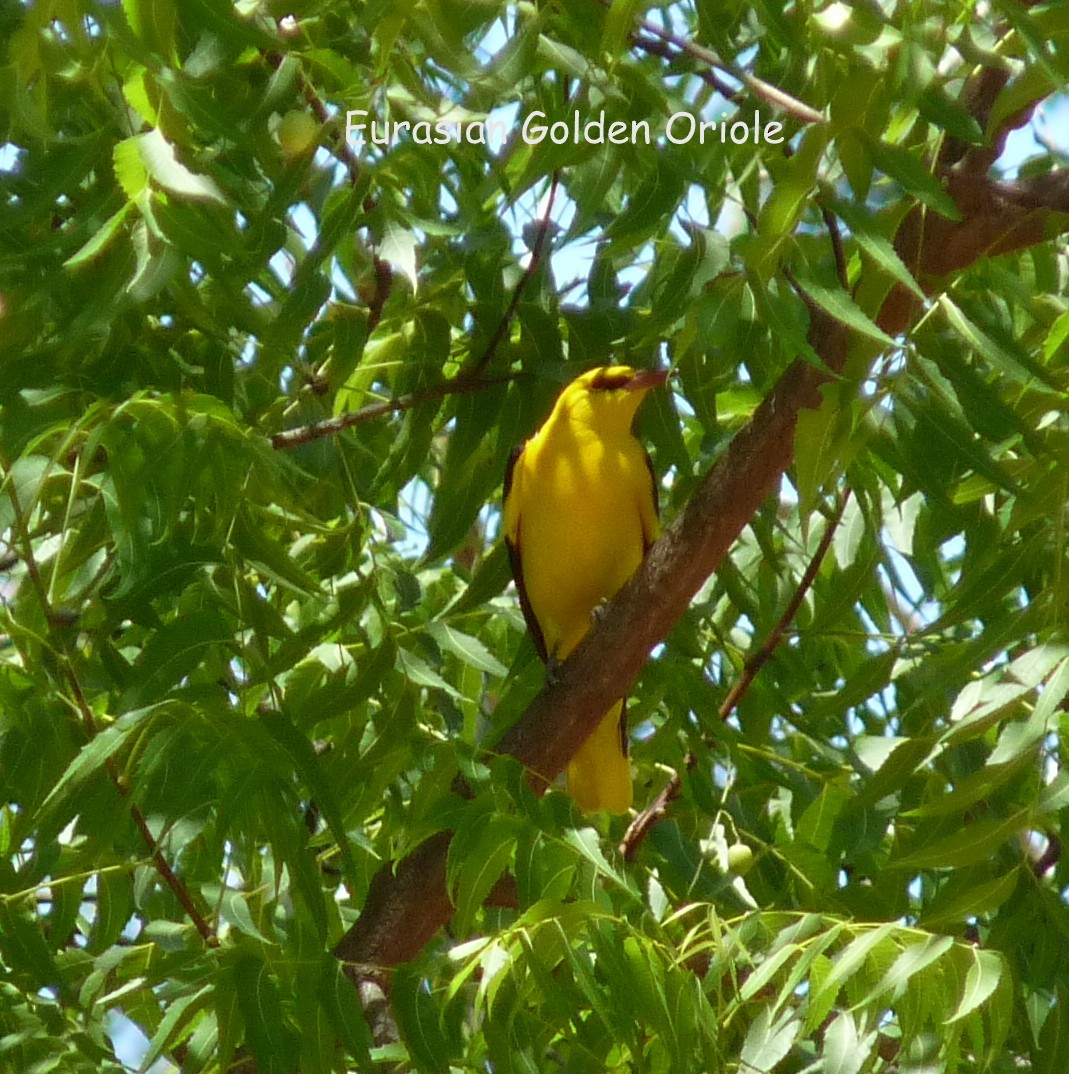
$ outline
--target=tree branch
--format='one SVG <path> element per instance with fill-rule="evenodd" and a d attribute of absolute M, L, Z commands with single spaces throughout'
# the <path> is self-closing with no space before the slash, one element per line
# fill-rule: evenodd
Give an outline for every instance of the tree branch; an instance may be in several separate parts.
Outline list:
<path fill-rule="evenodd" d="M 771 657 L 816 578 L 827 552 L 830 547 L 850 495 L 849 487 L 840 498 L 833 517 L 827 520 L 827 525 L 817 549 L 785 610 L 758 650 L 750 655 L 745 661 L 742 674 L 735 682 L 719 709 L 720 719 L 727 719 L 747 692 L 760 670 Z"/>
<path fill-rule="evenodd" d="M 495 376 L 480 376 L 465 373 L 422 390 L 393 399 L 367 405 L 356 411 L 318 422 L 281 431 L 270 436 L 271 446 L 276 450 L 287 450 L 320 439 L 335 435 L 347 429 L 379 418 L 387 414 L 411 409 L 423 403 L 450 395 L 480 391 L 487 386 L 517 379 L 521 374 L 506 374 Z"/>

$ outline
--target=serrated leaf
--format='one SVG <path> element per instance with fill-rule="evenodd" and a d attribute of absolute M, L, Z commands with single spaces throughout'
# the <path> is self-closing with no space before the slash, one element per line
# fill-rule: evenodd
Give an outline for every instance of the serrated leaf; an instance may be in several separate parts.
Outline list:
<path fill-rule="evenodd" d="M 74 795 L 124 744 L 128 734 L 158 707 L 151 706 L 145 709 L 127 712 L 114 723 L 96 734 L 90 742 L 79 750 L 41 806 L 35 821 L 38 828 L 46 826 L 46 818 Z"/>
<path fill-rule="evenodd" d="M 901 994 L 912 977 L 921 972 L 944 955 L 955 944 L 952 936 L 932 935 L 917 943 L 911 944 L 901 952 L 875 987 L 855 1006 L 859 1008 L 868 1006 L 875 999 L 889 992 L 891 1002 L 895 1001 Z"/>
<path fill-rule="evenodd" d="M 765 1074 L 770 1071 L 787 1055 L 801 1031 L 802 1023 L 791 1010 L 785 1010 L 774 1021 L 771 1007 L 763 1007 L 751 1025 L 742 1046 L 740 1057 L 745 1074 Z"/>
<path fill-rule="evenodd" d="M 938 297 L 938 304 L 946 314 L 949 322 L 968 344 L 998 371 L 1018 382 L 1027 383 L 1037 376 L 1037 370 L 1026 365 L 1017 357 L 975 325 L 949 296 L 944 293 Z"/>
<path fill-rule="evenodd" d="M 1060 1074 L 1069 1068 L 1069 989 L 1060 980 L 1056 985 L 1054 1001 L 1039 1033 L 1038 1046 L 1034 1057 L 1035 1061 L 1032 1074 Z"/>
<path fill-rule="evenodd" d="M 113 238 L 119 233 L 124 222 L 131 209 L 131 204 L 127 202 L 98 228 L 87 242 L 63 262 L 63 267 L 67 269 L 75 269 L 92 260 L 109 245 Z"/>
<path fill-rule="evenodd" d="M 335 1031 L 349 1055 L 361 1069 L 370 1064 L 369 1052 L 373 1042 L 366 1015 L 353 984 L 345 974 L 342 963 L 328 954 L 322 961 L 319 991 L 319 999 Z"/>
<path fill-rule="evenodd" d="M 293 1074 L 299 1058 L 299 1047 L 296 1035 L 284 1015 L 279 986 L 266 965 L 257 958 L 242 955 L 238 958 L 234 967 L 234 979 L 238 1004 L 245 1027 L 245 1039 L 257 1063 L 257 1069 L 265 1074 Z"/>
<path fill-rule="evenodd" d="M 165 1051 L 177 1042 L 185 1025 L 204 1007 L 211 1001 L 213 990 L 210 986 L 205 986 L 190 994 L 179 997 L 168 1004 L 166 1011 L 150 1041 L 149 1046 L 142 1060 L 142 1069 L 148 1070 Z"/>
<path fill-rule="evenodd" d="M 1014 892 L 1019 880 L 1018 869 L 1012 869 L 1006 874 L 985 882 L 968 884 L 966 890 L 956 892 L 952 886 L 948 894 L 943 889 L 921 916 L 919 923 L 924 928 L 945 928 L 973 917 L 991 913 L 1004 903 Z"/>
<path fill-rule="evenodd" d="M 417 1068 L 430 1074 L 450 1074 L 449 1051 L 437 1005 L 422 974 L 408 965 L 402 965 L 395 973 L 391 999 L 401 1035 Z"/>
<path fill-rule="evenodd" d="M 853 940 L 835 957 L 831 971 L 820 983 L 818 987 L 814 986 L 811 991 L 811 1004 L 818 1006 L 829 998 L 833 1001 L 842 986 L 862 968 L 872 951 L 896 929 L 896 923 L 888 922 L 873 930 L 867 930 Z"/>
<path fill-rule="evenodd" d="M 346 881 L 355 890 L 360 889 L 348 833 L 344 824 L 343 815 L 332 786 L 309 739 L 282 714 L 268 712 L 261 716 L 261 724 L 284 751 L 307 786 L 311 796 L 334 838 L 340 854 Z"/>
<path fill-rule="evenodd" d="M 133 910 L 133 892 L 131 874 L 123 870 L 109 869 L 96 874 L 96 914 L 90 934 L 89 950 L 94 953 L 100 953 L 116 942 L 131 917 Z"/>
<path fill-rule="evenodd" d="M 493 813 L 478 819 L 472 826 L 459 828 L 449 846 L 447 871 L 454 901 L 457 909 L 455 928 L 462 934 L 469 930 L 476 913 L 512 859 L 515 850 L 517 825 L 516 820 L 503 814 Z"/>
<path fill-rule="evenodd" d="M 211 177 L 193 172 L 178 160 L 173 145 L 167 141 L 159 129 L 155 128 L 148 132 L 134 136 L 117 146 L 116 154 L 123 145 L 132 145 L 144 167 L 145 173 L 162 187 L 179 197 L 213 202 L 223 206 L 227 205 L 226 197 Z M 127 191 L 129 197 L 136 196 Z"/>
<path fill-rule="evenodd" d="M 773 978 L 790 959 L 798 955 L 803 949 L 800 945 L 791 944 L 781 948 L 771 955 L 765 958 L 757 968 L 746 978 L 740 990 L 740 998 L 744 1001 L 748 1001 L 758 994 Z"/>
<path fill-rule="evenodd" d="M 418 276 L 416 258 L 416 241 L 413 232 L 391 221 L 386 226 L 379 255 L 381 260 L 385 261 L 397 272 L 407 279 L 415 292 L 418 286 Z"/>
<path fill-rule="evenodd" d="M 210 606 L 185 614 L 179 613 L 177 617 L 150 635 L 135 663 L 136 680 L 122 697 L 123 709 L 138 707 L 160 700 L 177 682 L 204 662 L 206 648 L 228 641 L 232 636 L 232 629 L 220 609 Z"/>
<path fill-rule="evenodd" d="M 866 521 L 857 497 L 852 495 L 846 505 L 833 539 L 833 549 L 837 565 L 843 571 L 854 564 L 866 527 Z"/>
<path fill-rule="evenodd" d="M 271 945 L 276 942 L 265 935 L 255 923 L 248 905 L 248 893 L 228 887 L 223 889 L 220 907 L 223 916 L 232 927 L 242 933 L 267 945 Z"/>
<path fill-rule="evenodd" d="M 968 825 L 950 835 L 934 842 L 890 863 L 894 868 L 909 869 L 938 868 L 960 868 L 984 860 L 996 852 L 1012 835 L 1028 826 L 1030 818 L 1028 810 L 1020 810 L 1008 817 L 984 820 Z"/>
<path fill-rule="evenodd" d="M 969 948 L 970 966 L 958 1006 L 954 1013 L 945 1023 L 949 1025 L 964 1018 L 987 1000 L 999 985 L 1004 967 L 1003 960 L 996 952 L 977 948 Z"/>
<path fill-rule="evenodd" d="M 464 663 L 476 669 L 502 678 L 507 675 L 508 669 L 496 659 L 479 639 L 460 631 L 441 620 L 433 620 L 426 625 L 426 630 L 444 651 L 450 652 Z"/>
<path fill-rule="evenodd" d="M 620 873 L 612 867 L 602 851 L 597 830 L 591 827 L 579 829 L 572 829 L 566 832 L 564 840 L 568 845 L 579 851 L 581 855 L 594 865 L 598 873 L 614 881 L 622 887 L 628 888 L 628 884 Z"/>
<path fill-rule="evenodd" d="M 5 963 L 27 975 L 37 988 L 55 987 L 61 985 L 65 988 L 64 978 L 36 923 L 29 920 L 4 898 L 0 898 L 0 950 L 3 954 Z"/>
<path fill-rule="evenodd" d="M 955 202 L 931 173 L 921 159 L 911 151 L 873 138 L 861 132 L 876 167 L 897 181 L 904 189 L 929 207 L 951 220 L 961 220 L 961 214 Z"/>
<path fill-rule="evenodd" d="M 410 650 L 398 646 L 397 655 L 397 662 L 398 670 L 402 672 L 409 681 L 416 685 L 442 690 L 457 700 L 461 699 L 459 692 L 436 671 L 420 656 Z"/>
<path fill-rule="evenodd" d="M 825 1031 L 823 1053 L 824 1061 L 823 1074 L 857 1074 L 865 1064 L 871 1051 L 876 1034 L 871 1033 L 859 1038 L 857 1027 L 853 1015 L 848 1010 L 837 1014 Z"/>
<path fill-rule="evenodd" d="M 811 279 L 799 279 L 799 285 L 808 296 L 838 322 L 885 346 L 894 346 L 894 342 L 856 303 L 847 292 L 839 288 L 827 287 Z"/>

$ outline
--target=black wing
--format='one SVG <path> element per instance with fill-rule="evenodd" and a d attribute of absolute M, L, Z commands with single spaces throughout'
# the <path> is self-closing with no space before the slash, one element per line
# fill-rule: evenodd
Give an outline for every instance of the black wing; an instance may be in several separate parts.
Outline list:
<path fill-rule="evenodd" d="M 651 484 L 651 492 L 655 515 L 659 520 L 659 485 L 651 457 L 648 451 L 644 448 L 643 453 Z M 648 551 L 651 545 L 645 541 L 645 534 L 644 536 L 644 553 Z"/>
<path fill-rule="evenodd" d="M 505 542 L 507 552 L 523 615 L 537 652 L 543 663 L 548 662 L 548 654 L 542 630 L 534 614 L 526 589 L 523 576 L 521 551 L 518 543 L 513 543 L 506 535 Z M 523 445 L 517 445 L 511 452 L 507 463 L 504 481 L 503 502 L 508 498 L 511 489 L 515 466 L 523 450 Z"/>

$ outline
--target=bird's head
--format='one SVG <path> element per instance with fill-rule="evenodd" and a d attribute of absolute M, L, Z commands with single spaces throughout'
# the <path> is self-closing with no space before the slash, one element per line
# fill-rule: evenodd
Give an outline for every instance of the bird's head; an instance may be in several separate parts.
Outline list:
<path fill-rule="evenodd" d="M 565 388 L 560 397 L 556 409 L 572 421 L 591 426 L 603 435 L 616 431 L 622 434 L 628 433 L 636 411 L 648 391 L 665 383 L 668 374 L 667 370 L 636 370 L 629 366 L 614 365 L 594 368 L 580 375 Z"/>

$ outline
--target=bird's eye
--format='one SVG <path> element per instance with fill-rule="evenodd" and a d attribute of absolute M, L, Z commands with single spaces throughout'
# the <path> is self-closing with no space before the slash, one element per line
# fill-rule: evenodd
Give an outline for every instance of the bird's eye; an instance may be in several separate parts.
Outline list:
<path fill-rule="evenodd" d="M 630 380 L 632 375 L 631 371 L 620 368 L 616 369 L 605 368 L 600 371 L 591 382 L 589 386 L 592 391 L 612 390 L 624 387 Z"/>

